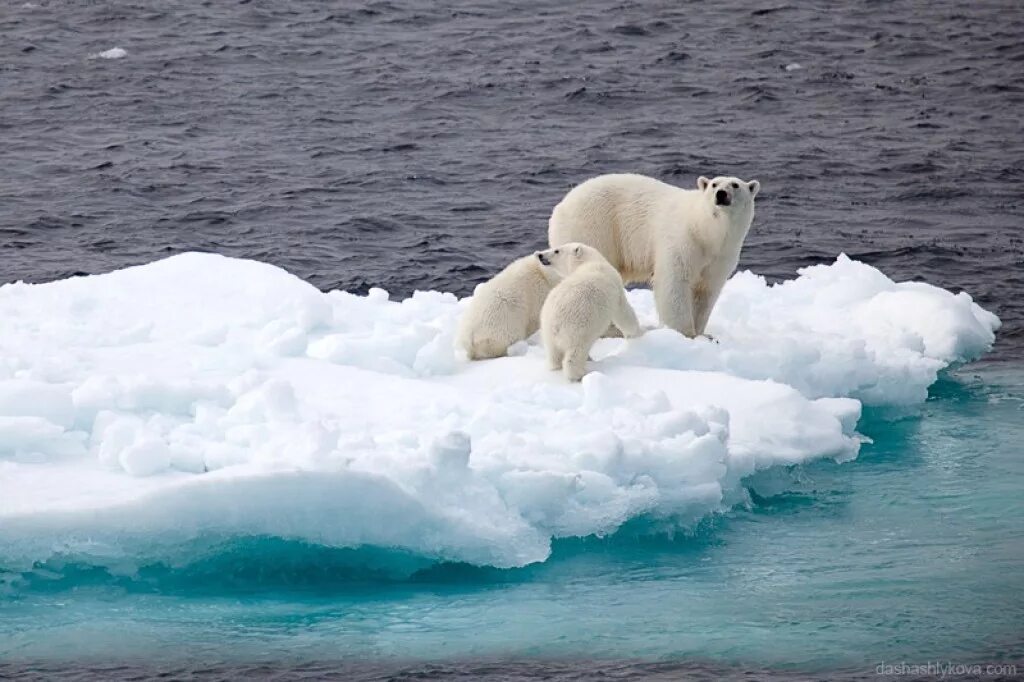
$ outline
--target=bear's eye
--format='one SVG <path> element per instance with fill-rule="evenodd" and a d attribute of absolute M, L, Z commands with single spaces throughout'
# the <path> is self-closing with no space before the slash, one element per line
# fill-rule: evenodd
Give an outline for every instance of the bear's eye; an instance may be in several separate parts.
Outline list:
<path fill-rule="evenodd" d="M 554 252 L 556 254 L 560 253 L 558 252 L 560 251 L 556 249 Z"/>
<path fill-rule="evenodd" d="M 734 182 L 732 184 L 732 188 L 734 189 L 738 189 L 739 187 L 738 183 Z"/>
<path fill-rule="evenodd" d="M 713 189 L 717 187 L 717 182 L 712 182 L 711 184 L 711 188 Z"/>

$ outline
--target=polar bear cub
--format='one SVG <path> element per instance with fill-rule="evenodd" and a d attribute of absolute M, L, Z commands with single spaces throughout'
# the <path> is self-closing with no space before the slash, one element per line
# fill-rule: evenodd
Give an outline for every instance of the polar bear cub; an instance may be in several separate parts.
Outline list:
<path fill-rule="evenodd" d="M 550 293 L 541 310 L 541 332 L 551 370 L 562 369 L 569 381 L 580 381 L 585 374 L 589 350 L 597 339 L 613 324 L 628 338 L 641 334 L 637 318 L 625 295 L 622 279 L 616 270 L 596 249 L 581 243 L 569 243 L 538 253 L 537 257 L 541 262 L 550 264 L 564 278 Z"/>
<path fill-rule="evenodd" d="M 736 268 L 741 248 L 753 219 L 755 198 L 760 188 L 758 180 L 747 182 L 734 177 L 698 178 L 696 191 L 679 188 L 645 176 L 633 174 L 610 174 L 592 178 L 571 190 L 554 209 L 549 222 L 549 242 L 552 247 L 579 241 L 598 249 L 627 282 L 651 283 L 659 317 L 663 324 L 691 337 L 703 334 L 713 307 L 724 285 Z"/>
<path fill-rule="evenodd" d="M 538 329 L 541 308 L 550 291 L 562 278 L 548 262 L 535 253 L 515 260 L 490 280 L 477 286 L 459 325 L 457 344 L 465 349 L 470 360 L 495 358 L 506 355 L 509 346 L 534 334 Z"/>

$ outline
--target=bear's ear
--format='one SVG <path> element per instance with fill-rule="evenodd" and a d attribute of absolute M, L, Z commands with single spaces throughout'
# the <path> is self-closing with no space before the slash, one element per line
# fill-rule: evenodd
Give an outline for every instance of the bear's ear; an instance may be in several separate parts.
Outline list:
<path fill-rule="evenodd" d="M 756 196 L 760 189 L 760 182 L 755 180 L 748 183 L 748 187 L 752 197 Z"/>
<path fill-rule="evenodd" d="M 704 191 L 710 183 L 710 179 L 704 176 L 700 176 L 697 183 L 699 190 Z"/>
<path fill-rule="evenodd" d="M 582 245 L 578 245 L 574 247 L 573 252 L 574 256 L 578 257 L 582 255 L 583 251 L 583 249 Z"/>

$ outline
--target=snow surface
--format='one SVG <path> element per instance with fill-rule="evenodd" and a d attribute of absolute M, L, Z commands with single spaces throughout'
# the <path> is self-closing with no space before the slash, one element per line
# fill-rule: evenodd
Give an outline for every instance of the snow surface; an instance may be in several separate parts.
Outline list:
<path fill-rule="evenodd" d="M 591 374 L 578 386 L 547 370 L 536 340 L 516 346 L 512 357 L 470 364 L 454 347 L 455 324 L 466 303 L 447 293 L 421 292 L 399 303 L 377 288 L 364 297 L 337 291 L 326 293 L 272 265 L 193 252 L 131 269 L 39 285 L 11 284 L 0 287 L 0 567 L 15 568 L 56 557 L 129 567 L 155 560 L 186 561 L 198 545 L 241 536 L 273 536 L 330 546 L 393 548 L 432 558 L 510 567 L 546 559 L 552 538 L 610 533 L 637 516 L 683 525 L 744 500 L 743 477 L 764 468 L 825 458 L 854 459 L 862 439 L 855 431 L 862 405 L 907 407 L 921 402 L 942 368 L 979 357 L 990 348 L 1000 321 L 963 295 L 920 283 L 895 283 L 870 266 L 840 256 L 834 264 L 804 268 L 797 279 L 774 286 L 746 271 L 729 281 L 708 327 L 715 340 L 690 340 L 666 329 L 650 329 L 639 340 L 604 339 L 594 349 Z M 657 324 L 649 290 L 628 294 L 645 326 Z"/>

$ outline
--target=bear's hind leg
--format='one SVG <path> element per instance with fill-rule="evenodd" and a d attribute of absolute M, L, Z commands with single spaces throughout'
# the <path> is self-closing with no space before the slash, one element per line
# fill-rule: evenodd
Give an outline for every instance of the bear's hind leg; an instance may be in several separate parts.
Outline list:
<path fill-rule="evenodd" d="M 553 371 L 558 370 L 562 367 L 564 354 L 563 350 L 559 348 L 550 335 L 545 335 L 543 342 L 547 356 L 549 369 Z"/>
<path fill-rule="evenodd" d="M 489 337 L 483 338 L 476 338 L 468 354 L 471 360 L 479 360 L 492 359 L 505 356 L 507 355 L 508 343 Z"/>
<path fill-rule="evenodd" d="M 565 377 L 570 381 L 577 382 L 581 380 L 586 373 L 586 365 L 588 357 L 588 349 L 573 349 L 565 354 L 563 361 L 562 367 Z"/>

